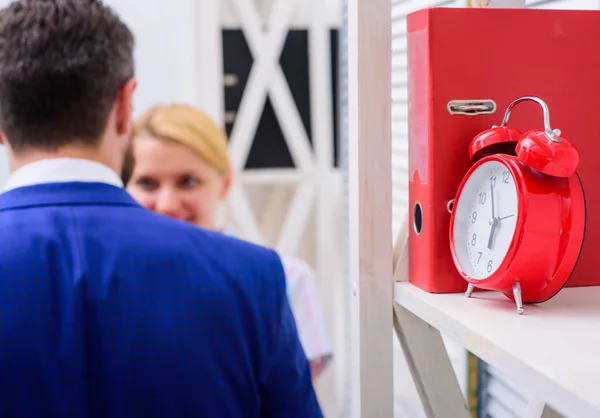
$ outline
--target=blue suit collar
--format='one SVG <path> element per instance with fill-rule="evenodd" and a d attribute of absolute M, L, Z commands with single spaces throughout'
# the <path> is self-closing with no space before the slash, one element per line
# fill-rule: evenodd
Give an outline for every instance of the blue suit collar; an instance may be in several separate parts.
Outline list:
<path fill-rule="evenodd" d="M 60 183 L 48 183 L 21 187 L 10 190 L 0 194 L 0 211 L 29 207 L 67 205 L 99 205 L 122 206 L 129 206 L 142 207 L 122 188 L 105 183 L 85 182 L 62 182 Z"/>

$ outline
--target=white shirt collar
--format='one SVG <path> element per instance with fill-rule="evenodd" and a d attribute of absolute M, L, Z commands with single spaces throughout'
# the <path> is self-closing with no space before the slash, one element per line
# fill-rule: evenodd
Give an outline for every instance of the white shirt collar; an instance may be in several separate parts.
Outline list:
<path fill-rule="evenodd" d="M 47 183 L 68 182 L 96 182 L 105 183 L 119 187 L 123 187 L 122 179 L 110 168 L 100 163 L 90 160 L 74 158 L 54 158 L 41 160 L 28 164 L 18 169 L 10 176 L 5 185 L 4 190 L 5 191 L 21 187 Z"/>

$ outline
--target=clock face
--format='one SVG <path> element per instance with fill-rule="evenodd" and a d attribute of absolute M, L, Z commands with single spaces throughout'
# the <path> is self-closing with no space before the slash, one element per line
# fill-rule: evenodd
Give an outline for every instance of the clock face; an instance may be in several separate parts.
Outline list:
<path fill-rule="evenodd" d="M 470 277 L 474 279 L 485 279 L 495 272 L 504 260 L 515 233 L 515 229 L 518 216 L 518 195 L 514 179 L 511 173 L 504 164 L 498 161 L 487 161 L 475 169 L 467 179 L 460 195 L 455 203 L 455 210 L 453 234 L 455 256 L 462 270 Z"/>

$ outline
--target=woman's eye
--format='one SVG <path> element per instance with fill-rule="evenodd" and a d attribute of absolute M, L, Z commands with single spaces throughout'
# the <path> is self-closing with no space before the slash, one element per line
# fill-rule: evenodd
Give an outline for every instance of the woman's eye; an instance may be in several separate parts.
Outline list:
<path fill-rule="evenodd" d="M 200 184 L 201 183 L 200 180 L 192 176 L 187 176 L 182 179 L 182 185 L 186 187 L 192 187 Z"/>
<path fill-rule="evenodd" d="M 135 183 L 141 187 L 145 189 L 151 189 L 156 187 L 158 185 L 157 184 L 154 180 L 145 178 L 141 178 Z"/>

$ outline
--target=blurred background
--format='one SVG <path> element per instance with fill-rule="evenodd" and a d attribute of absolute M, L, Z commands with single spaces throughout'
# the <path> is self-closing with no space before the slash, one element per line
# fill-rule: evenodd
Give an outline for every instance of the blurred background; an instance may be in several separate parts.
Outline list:
<path fill-rule="evenodd" d="M 319 397 L 327 417 L 350 417 L 353 392 L 352 371 L 357 348 L 351 346 L 350 307 L 352 290 L 347 269 L 348 248 L 347 195 L 349 185 L 346 180 L 347 130 L 347 60 L 348 44 L 346 0 L 104 0 L 121 15 L 136 35 L 136 71 L 139 84 L 135 99 L 135 116 L 156 103 L 182 102 L 196 106 L 210 114 L 229 134 L 232 159 L 236 171 L 235 186 L 221 215 L 234 225 L 240 237 L 298 256 L 310 264 L 317 274 L 321 299 L 334 349 L 334 361 L 317 383 Z M 407 165 L 406 13 L 429 6 L 468 7 L 471 0 L 391 0 L 390 9 L 392 21 L 392 115 L 393 221 L 392 230 L 395 237 L 406 212 L 407 196 Z M 519 417 L 525 403 L 498 372 L 487 368 L 452 341 L 446 340 L 459 381 L 469 399 L 478 399 L 480 417 Z M 390 329 L 395 346 L 395 417 L 414 418 L 425 416 L 398 344 Z M 599 9 L 599 0 L 527 0 L 526 7 Z M 10 172 L 4 151 L 0 146 L 0 187 Z M 11 1 L 0 0 L 2 8 Z"/>

